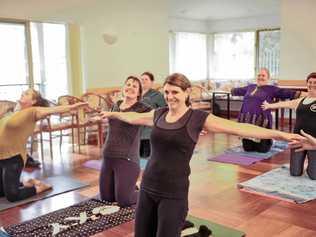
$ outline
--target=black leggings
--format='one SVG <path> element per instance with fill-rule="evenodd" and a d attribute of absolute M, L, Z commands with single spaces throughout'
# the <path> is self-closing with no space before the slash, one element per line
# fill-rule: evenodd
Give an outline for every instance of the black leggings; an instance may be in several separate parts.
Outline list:
<path fill-rule="evenodd" d="M 180 237 L 181 232 L 188 210 L 188 200 L 186 196 L 184 199 L 171 199 L 159 197 L 155 195 L 149 193 L 143 190 L 141 190 L 139 195 L 139 199 L 137 204 L 135 224 L 135 237 Z"/>
<path fill-rule="evenodd" d="M 138 178 L 140 171 L 139 165 L 134 162 L 130 161 L 126 159 L 114 158 L 105 158 L 103 161 L 100 176 L 100 180 L 99 184 L 100 194 L 101 199 L 106 201 L 113 202 L 118 202 L 119 206 L 123 207 L 132 205 L 136 203 L 138 196 L 138 192 L 136 189 L 136 182 Z"/>
<path fill-rule="evenodd" d="M 150 139 L 142 139 L 140 142 L 140 155 L 142 158 L 146 158 L 150 156 L 151 152 L 151 146 Z"/>
<path fill-rule="evenodd" d="M 4 196 L 11 202 L 22 200 L 32 196 L 36 195 L 36 191 L 35 187 L 26 187 L 20 182 L 20 178 L 24 164 L 21 155 L 17 155 L 6 160 L 0 160 L 0 197 Z"/>
<path fill-rule="evenodd" d="M 254 151 L 256 152 L 265 153 L 269 151 L 270 150 L 273 143 L 274 142 L 270 139 L 263 139 L 259 141 L 261 142 L 257 142 L 247 139 L 242 139 L 242 141 L 243 149 L 248 152 Z"/>
<path fill-rule="evenodd" d="M 304 164 L 306 156 L 308 160 L 307 173 L 310 178 L 310 179 L 315 180 L 316 178 L 316 150 L 312 150 L 308 151 L 305 150 L 301 152 L 295 152 L 292 148 L 290 158 L 290 174 L 293 176 L 300 176 L 303 174 Z"/>

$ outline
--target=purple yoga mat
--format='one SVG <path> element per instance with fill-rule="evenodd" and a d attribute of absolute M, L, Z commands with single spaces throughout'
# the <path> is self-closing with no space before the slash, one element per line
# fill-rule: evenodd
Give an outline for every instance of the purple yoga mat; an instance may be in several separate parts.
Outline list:
<path fill-rule="evenodd" d="M 93 169 L 97 170 L 101 170 L 102 160 L 90 160 L 86 161 L 83 165 L 84 167 Z"/>
<path fill-rule="evenodd" d="M 256 157 L 256 158 L 246 156 L 242 156 L 234 154 L 225 154 L 225 153 L 214 157 L 208 158 L 209 161 L 213 161 L 217 162 L 226 163 L 236 164 L 243 165 L 249 165 L 264 159 L 265 158 L 260 158 Z"/>

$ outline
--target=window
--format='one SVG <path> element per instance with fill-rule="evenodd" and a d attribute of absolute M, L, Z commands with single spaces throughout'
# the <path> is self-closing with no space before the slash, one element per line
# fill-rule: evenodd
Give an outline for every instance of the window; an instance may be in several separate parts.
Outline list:
<path fill-rule="evenodd" d="M 280 29 L 263 30 L 244 32 L 218 33 L 209 35 L 193 33 L 183 33 L 179 32 L 170 34 L 170 72 L 180 72 L 188 76 L 190 80 L 200 80 L 209 79 L 217 81 L 245 81 L 250 81 L 255 78 L 256 72 L 260 67 L 265 67 L 269 69 L 273 78 L 277 77 L 279 73 L 280 43 Z"/>
<path fill-rule="evenodd" d="M 41 85 L 41 91 L 45 96 L 47 98 L 51 100 L 56 100 L 61 95 L 69 94 L 68 85 L 67 60 L 66 39 L 66 28 L 64 24 L 38 23 L 31 23 L 32 48 L 33 62 L 34 82 Z"/>
<path fill-rule="evenodd" d="M 262 30 L 258 31 L 257 36 L 258 34 L 258 47 L 257 68 L 261 68 L 264 67 L 269 69 L 272 78 L 274 78 L 278 77 L 279 73 L 279 69 L 280 49 L 280 32 L 279 28 L 274 30 Z"/>
<path fill-rule="evenodd" d="M 253 79 L 255 72 L 255 32 L 237 32 L 233 33 L 223 33 L 214 35 L 213 58 L 210 71 L 211 73 L 211 78 L 218 80 L 248 80 Z"/>
<path fill-rule="evenodd" d="M 198 33 L 188 33 L 179 32 L 171 34 L 170 49 L 170 69 L 171 73 L 178 72 L 186 75 L 189 79 L 194 81 L 199 80 L 203 80 L 207 79 L 207 35 Z"/>
<path fill-rule="evenodd" d="M 0 99 L 9 100 L 17 100 L 20 96 L 22 91 L 33 85 L 35 89 L 40 90 L 44 97 L 53 100 L 59 96 L 65 94 L 69 94 L 68 85 L 68 77 L 66 41 L 66 26 L 63 24 L 37 23 L 19 22 L 0 22 L 0 63 L 1 67 L 0 74 Z M 32 45 L 32 54 L 29 55 L 27 50 Z M 31 31 L 31 40 L 29 40 L 27 33 Z M 28 73 L 33 71 L 33 75 Z M 30 25 L 30 31 L 28 28 Z"/>
<path fill-rule="evenodd" d="M 21 91 L 28 87 L 29 80 L 28 71 L 27 49 L 26 45 L 25 28 L 25 23 L 12 23 L 0 22 L 0 63 L 1 67 L 0 74 L 0 99 L 9 100 L 18 100 Z"/>

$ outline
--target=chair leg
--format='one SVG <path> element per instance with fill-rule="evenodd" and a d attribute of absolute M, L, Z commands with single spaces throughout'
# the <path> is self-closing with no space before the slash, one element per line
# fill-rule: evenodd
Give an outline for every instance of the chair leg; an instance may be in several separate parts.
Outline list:
<path fill-rule="evenodd" d="M 50 130 L 49 134 L 49 138 L 50 150 L 50 154 L 52 160 L 53 158 L 53 150 L 52 137 L 52 133 Z"/>
<path fill-rule="evenodd" d="M 103 143 L 103 135 L 102 126 L 102 122 L 101 122 L 99 123 L 98 124 L 98 143 L 99 147 L 102 147 Z"/>
<path fill-rule="evenodd" d="M 32 136 L 31 137 L 31 142 L 30 153 L 32 156 L 33 152 L 33 147 L 34 137 L 36 135 L 34 135 Z"/>
<path fill-rule="evenodd" d="M 73 154 L 75 152 L 74 145 L 74 141 L 75 143 L 74 138 L 74 129 L 72 126 L 71 130 L 71 134 L 72 144 L 72 150 Z"/>
<path fill-rule="evenodd" d="M 42 162 L 44 162 L 44 156 L 43 141 L 43 135 L 41 131 L 40 134 L 40 142 L 41 156 Z"/>

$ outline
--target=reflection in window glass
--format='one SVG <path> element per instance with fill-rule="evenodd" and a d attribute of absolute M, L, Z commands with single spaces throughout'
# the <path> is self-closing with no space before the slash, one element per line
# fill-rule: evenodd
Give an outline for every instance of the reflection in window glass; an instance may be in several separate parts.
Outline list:
<path fill-rule="evenodd" d="M 258 64 L 258 68 L 260 68 L 264 67 L 269 69 L 270 71 L 271 77 L 274 78 L 278 77 L 279 73 L 279 69 L 280 49 L 280 30 L 268 30 L 264 31 L 259 31 L 259 47 Z"/>

